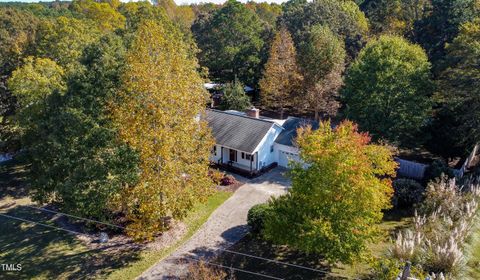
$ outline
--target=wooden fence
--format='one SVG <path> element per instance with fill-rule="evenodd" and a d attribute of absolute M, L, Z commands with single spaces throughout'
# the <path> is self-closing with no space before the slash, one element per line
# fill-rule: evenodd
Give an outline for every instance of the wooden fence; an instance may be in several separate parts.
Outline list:
<path fill-rule="evenodd" d="M 406 177 L 408 178 L 420 180 L 424 178 L 425 172 L 429 165 L 403 159 L 397 158 L 394 159 L 399 163 L 399 167 L 397 171 L 397 175 L 401 177 Z M 457 178 L 462 178 L 466 172 L 480 155 L 480 144 L 476 144 L 472 151 L 460 169 L 452 169 L 454 173 Z"/>
<path fill-rule="evenodd" d="M 469 170 L 467 169 L 470 168 L 473 161 L 476 158 L 477 154 L 480 150 L 480 144 L 476 144 L 469 156 L 465 161 L 461 168 L 459 169 L 454 169 L 454 173 L 457 178 L 461 178 L 463 177 L 465 172 Z"/>

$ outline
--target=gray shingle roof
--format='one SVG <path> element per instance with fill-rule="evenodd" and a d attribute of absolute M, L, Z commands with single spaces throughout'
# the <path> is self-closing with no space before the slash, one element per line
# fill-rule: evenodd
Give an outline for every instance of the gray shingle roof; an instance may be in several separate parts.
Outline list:
<path fill-rule="evenodd" d="M 297 129 L 304 126 L 309 125 L 311 125 L 314 130 L 319 128 L 319 123 L 315 121 L 311 120 L 294 117 L 289 117 L 284 123 L 282 126 L 284 129 L 275 140 L 276 143 L 289 146 L 294 146 L 294 140 L 297 136 Z"/>
<path fill-rule="evenodd" d="M 208 109 L 206 111 L 206 120 L 208 123 L 217 144 L 230 148 L 242 151 L 249 153 L 253 153 L 264 137 L 268 132 L 272 126 L 277 125 L 273 122 L 221 111 Z"/>

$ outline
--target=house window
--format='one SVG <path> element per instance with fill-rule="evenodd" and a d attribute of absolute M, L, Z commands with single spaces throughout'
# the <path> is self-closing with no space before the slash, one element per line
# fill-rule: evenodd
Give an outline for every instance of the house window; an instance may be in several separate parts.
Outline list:
<path fill-rule="evenodd" d="M 273 153 L 274 151 L 274 146 L 272 145 L 270 149 L 270 152 Z"/>
<path fill-rule="evenodd" d="M 244 159 L 245 159 L 245 153 L 243 151 L 241 154 L 241 158 Z"/>
<path fill-rule="evenodd" d="M 246 155 L 246 160 L 254 161 L 253 160 L 253 155 L 247 154 Z"/>
<path fill-rule="evenodd" d="M 217 155 L 217 151 L 216 144 L 213 148 L 213 151 L 212 151 L 215 156 Z"/>

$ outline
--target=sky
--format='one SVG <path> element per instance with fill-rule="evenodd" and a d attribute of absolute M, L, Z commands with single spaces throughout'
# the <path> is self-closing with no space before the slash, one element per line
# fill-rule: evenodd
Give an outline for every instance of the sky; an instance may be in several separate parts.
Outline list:
<path fill-rule="evenodd" d="M 200 3 L 204 2 L 221 3 L 225 2 L 227 0 L 174 0 L 178 5 L 183 4 Z M 7 0 L 0 0 L 0 2 L 28 2 L 32 3 L 39 2 L 50 2 L 53 0 L 13 0 L 15 1 Z M 280 3 L 288 1 L 286 0 L 253 0 L 256 2 L 266 2 L 270 3 L 274 2 L 275 3 Z M 240 2 L 247 2 L 247 0 L 240 0 Z M 124 1 L 125 0 L 120 0 L 123 2 L 129 2 L 128 0 Z"/>

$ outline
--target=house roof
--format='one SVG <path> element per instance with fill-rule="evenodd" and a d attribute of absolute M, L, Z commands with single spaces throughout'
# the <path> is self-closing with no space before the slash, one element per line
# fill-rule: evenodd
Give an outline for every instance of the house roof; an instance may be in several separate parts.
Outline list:
<path fill-rule="evenodd" d="M 294 140 L 297 136 L 297 129 L 304 126 L 311 125 L 314 130 L 319 128 L 319 123 L 315 121 L 311 120 L 294 117 L 288 117 L 286 121 L 284 122 L 282 126 L 284 129 L 275 140 L 276 143 L 289 146 L 294 146 Z"/>
<path fill-rule="evenodd" d="M 271 128 L 278 125 L 271 121 L 254 118 L 229 112 L 207 109 L 206 112 L 206 120 L 212 130 L 212 132 L 217 144 L 230 148 L 250 153 L 254 153 L 259 144 Z"/>

